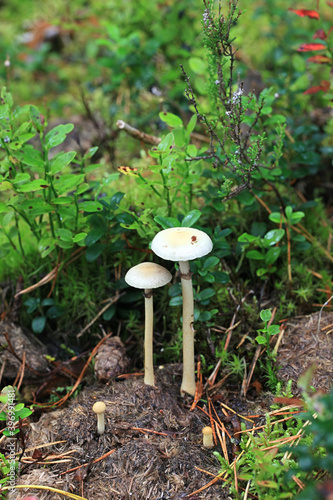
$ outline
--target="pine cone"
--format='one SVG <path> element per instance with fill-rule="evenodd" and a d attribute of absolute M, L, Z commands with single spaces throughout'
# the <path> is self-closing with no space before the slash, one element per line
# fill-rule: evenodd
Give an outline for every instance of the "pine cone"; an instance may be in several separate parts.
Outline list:
<path fill-rule="evenodd" d="M 125 347 L 120 338 L 116 336 L 108 339 L 101 345 L 97 352 L 95 359 L 95 364 L 94 368 L 95 374 L 100 381 L 106 381 L 113 377 L 115 377 L 127 372 L 129 368 L 129 360 L 126 355 Z"/>

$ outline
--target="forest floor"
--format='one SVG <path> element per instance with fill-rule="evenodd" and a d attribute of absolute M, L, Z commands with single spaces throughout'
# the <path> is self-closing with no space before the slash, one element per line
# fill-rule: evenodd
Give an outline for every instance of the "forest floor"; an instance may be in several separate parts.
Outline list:
<path fill-rule="evenodd" d="M 113 379 L 105 383 L 93 381 L 87 384 L 67 406 L 44 412 L 38 421 L 32 421 L 25 431 L 28 437 L 18 480 L 18 485 L 38 485 L 55 488 L 78 495 L 89 500 L 118 499 L 171 499 L 176 500 L 185 498 L 214 500 L 231 498 L 219 475 L 222 467 L 212 452 L 217 451 L 232 463 L 238 452 L 238 440 L 241 420 L 249 428 L 262 425 L 273 401 L 273 395 L 261 389 L 254 379 L 245 397 L 240 395 L 240 388 L 224 379 L 223 366 L 214 382 L 205 386 L 201 400 L 193 404 L 193 398 L 180 396 L 179 389 L 181 382 L 181 364 L 156 367 L 156 387 L 144 386 L 142 377 L 137 374 L 128 377 Z M 333 373 L 332 361 L 333 349 L 333 313 L 317 314 L 296 318 L 284 324 L 284 331 L 279 340 L 277 363 L 281 380 L 294 380 L 294 395 L 298 392 L 296 382 L 299 377 L 311 364 L 316 363 L 317 368 L 312 384 L 316 389 L 327 391 L 332 383 Z M 63 500 L 63 495 L 51 491 L 28 488 L 16 490 L 9 495 L 10 500 L 21 500 L 27 492 L 36 494 L 40 500 Z M 92 410 L 93 403 L 100 400 L 106 403 L 106 429 L 102 436 L 97 435 L 96 416 Z M 202 428 L 217 422 L 216 446 L 210 450 L 202 447 Z"/>

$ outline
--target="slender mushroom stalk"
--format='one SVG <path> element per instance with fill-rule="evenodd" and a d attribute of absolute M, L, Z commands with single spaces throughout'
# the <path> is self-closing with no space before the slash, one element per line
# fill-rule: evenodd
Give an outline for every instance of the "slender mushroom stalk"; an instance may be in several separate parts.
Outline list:
<path fill-rule="evenodd" d="M 151 248 L 158 256 L 164 259 L 174 261 L 179 261 L 179 267 L 182 287 L 183 305 L 183 378 L 181 386 L 181 393 L 187 393 L 194 396 L 196 388 L 195 377 L 194 338 L 194 305 L 192 279 L 190 268 L 189 261 L 203 256 L 209 253 L 213 247 L 212 242 L 208 235 L 202 231 L 193 228 L 183 227 L 176 227 L 163 230 L 156 235 L 152 241 Z"/>
<path fill-rule="evenodd" d="M 99 435 L 102 435 L 105 431 L 105 422 L 104 413 L 106 409 L 106 406 L 104 402 L 97 402 L 93 405 L 92 409 L 97 415 L 97 431 Z"/>
<path fill-rule="evenodd" d="M 181 387 L 181 393 L 185 392 L 194 396 L 196 388 L 195 373 L 194 332 L 194 304 L 192 280 L 189 261 L 179 261 L 179 267 L 182 287 L 183 307 L 183 375 Z"/>
<path fill-rule="evenodd" d="M 213 436 L 213 431 L 211 427 L 209 426 L 207 426 L 202 429 L 203 441 L 203 447 L 207 448 L 211 448 L 214 447 Z"/>
<path fill-rule="evenodd" d="M 153 363 L 153 289 L 144 289 L 145 309 L 145 326 L 144 349 L 144 384 L 154 386 L 155 384 L 154 372 Z"/>
<path fill-rule="evenodd" d="M 125 275 L 125 280 L 129 285 L 140 289 L 144 289 L 145 305 L 145 328 L 144 351 L 144 384 L 154 386 L 155 384 L 153 361 L 153 289 L 163 286 L 172 280 L 172 274 L 162 266 L 149 262 L 145 262 L 131 268 Z"/>

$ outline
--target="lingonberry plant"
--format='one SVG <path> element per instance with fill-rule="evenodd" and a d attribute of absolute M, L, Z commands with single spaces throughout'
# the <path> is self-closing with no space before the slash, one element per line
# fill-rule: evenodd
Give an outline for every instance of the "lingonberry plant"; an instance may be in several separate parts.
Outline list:
<path fill-rule="evenodd" d="M 327 20 L 322 27 L 316 30 L 312 38 L 314 40 L 321 40 L 319 41 L 303 43 L 297 50 L 300 52 L 316 52 L 316 54 L 308 58 L 307 62 L 321 65 L 322 66 L 327 66 L 328 69 L 332 68 L 333 62 L 333 47 L 330 38 L 333 28 L 328 22 Z M 289 8 L 289 10 L 301 17 L 307 17 L 316 20 L 320 20 L 320 14 L 318 10 L 300 9 Z M 330 88 L 330 81 L 327 79 L 322 79 L 320 84 L 311 87 L 304 91 L 304 94 L 313 94 L 321 91 L 326 93 Z M 333 2 L 326 2 L 327 5 L 333 8 Z M 319 0 L 317 2 L 317 9 L 319 8 Z M 327 69 L 327 76 L 329 72 Z M 328 25 L 326 29 L 326 24 Z"/>

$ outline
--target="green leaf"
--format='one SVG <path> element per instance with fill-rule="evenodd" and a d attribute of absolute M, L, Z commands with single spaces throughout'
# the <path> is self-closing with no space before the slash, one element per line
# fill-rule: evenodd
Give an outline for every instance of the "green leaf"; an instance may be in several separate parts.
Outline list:
<path fill-rule="evenodd" d="M 24 164 L 34 168 L 35 170 L 38 169 L 43 169 L 44 167 L 44 161 L 42 157 L 42 153 L 34 148 L 32 145 L 29 144 L 24 146 L 23 150 L 15 152 L 14 156 Z"/>
<path fill-rule="evenodd" d="M 111 305 L 104 313 L 102 317 L 103 317 L 103 320 L 107 321 L 111 320 L 114 316 L 116 312 L 116 309 L 115 305 Z"/>
<path fill-rule="evenodd" d="M 266 344 L 266 338 L 263 336 L 258 336 L 254 339 L 259 343 L 257 344 Z"/>
<path fill-rule="evenodd" d="M 41 304 L 43 307 L 48 306 L 54 305 L 54 300 L 51 298 L 47 298 L 43 300 L 42 300 Z"/>
<path fill-rule="evenodd" d="M 29 314 L 31 313 L 38 308 L 39 303 L 36 299 L 31 297 L 24 302 L 24 306 L 28 308 L 27 311 Z"/>
<path fill-rule="evenodd" d="M 17 185 L 25 183 L 30 180 L 30 175 L 27 173 L 18 173 L 12 181 L 14 185 Z"/>
<path fill-rule="evenodd" d="M 202 321 L 203 322 L 211 320 L 212 316 L 210 312 L 208 311 L 202 311 L 199 316 L 198 321 Z"/>
<path fill-rule="evenodd" d="M 259 277 L 261 277 L 267 274 L 268 273 L 268 269 L 266 268 L 260 268 L 256 270 L 256 275 Z"/>
<path fill-rule="evenodd" d="M 57 192 L 60 195 L 67 193 L 82 182 L 84 181 L 85 175 L 83 174 L 64 174 L 66 175 L 61 175 L 59 179 L 55 180 L 54 185 Z"/>
<path fill-rule="evenodd" d="M 73 124 L 68 124 L 64 125 L 62 124 L 57 126 L 47 133 L 45 137 L 45 145 L 47 149 L 50 149 L 57 146 L 62 143 L 66 139 L 66 135 L 73 130 L 74 126 Z"/>
<path fill-rule="evenodd" d="M 270 325 L 268 328 L 268 334 L 271 336 L 278 334 L 280 332 L 280 328 L 279 325 Z"/>
<path fill-rule="evenodd" d="M 22 403 L 17 403 L 19 404 L 15 405 L 14 410 L 16 412 L 22 409 L 23 407 L 24 409 L 24 404 Z"/>
<path fill-rule="evenodd" d="M 220 261 L 220 260 L 218 257 L 214 256 L 209 256 L 205 261 L 203 265 L 203 269 L 207 271 L 216 266 Z"/>
<path fill-rule="evenodd" d="M 76 243 L 81 241 L 86 238 L 87 234 L 88 233 L 82 232 L 77 234 L 76 234 L 73 239 L 73 242 Z"/>
<path fill-rule="evenodd" d="M 181 119 L 176 115 L 171 113 L 165 112 L 160 112 L 159 115 L 160 119 L 164 122 L 171 127 L 179 127 L 183 126 L 183 123 Z"/>
<path fill-rule="evenodd" d="M 7 212 L 9 210 L 6 204 L 2 202 L 0 202 L 0 213 Z"/>
<path fill-rule="evenodd" d="M 117 192 L 111 197 L 110 202 L 110 206 L 111 210 L 116 210 L 118 207 L 121 201 L 125 195 L 123 192 Z"/>
<path fill-rule="evenodd" d="M 66 241 L 61 239 L 57 241 L 57 245 L 61 248 L 66 249 L 72 248 L 74 245 L 75 244 L 71 241 Z"/>
<path fill-rule="evenodd" d="M 272 315 L 272 314 L 270 309 L 265 309 L 267 310 L 263 310 L 260 312 L 260 316 L 261 320 L 265 322 L 265 323 L 269 321 Z"/>
<path fill-rule="evenodd" d="M 180 225 L 180 221 L 179 223 L 178 219 L 172 217 L 168 217 L 156 216 L 155 218 L 154 216 L 154 221 L 158 224 L 164 229 L 166 229 L 174 227 L 179 227 Z"/>
<path fill-rule="evenodd" d="M 17 188 L 18 193 L 19 192 L 32 192 L 48 188 L 49 186 L 44 179 L 37 179 L 30 182 L 28 182 Z"/>
<path fill-rule="evenodd" d="M 51 203 L 57 205 L 64 205 L 69 204 L 73 202 L 73 198 L 69 196 L 65 196 L 61 197 L 55 198 L 51 200 Z"/>
<path fill-rule="evenodd" d="M 29 199 L 22 202 L 21 207 L 20 205 L 21 210 L 26 211 L 27 215 L 33 218 L 53 211 L 53 207 L 45 202 L 44 199 L 40 198 L 37 198 L 33 199 Z"/>
<path fill-rule="evenodd" d="M 7 181 L 1 181 L 0 184 L 0 191 L 3 191 L 12 189 L 13 186 L 12 186 L 11 182 Z"/>
<path fill-rule="evenodd" d="M 222 284 L 224 284 L 229 283 L 230 279 L 229 275 L 226 273 L 222 271 L 216 271 L 211 273 L 215 279 L 215 282 Z"/>
<path fill-rule="evenodd" d="M 195 113 L 191 118 L 186 128 L 186 132 L 189 137 L 191 133 L 192 133 L 195 128 L 197 121 L 197 116 Z"/>
<path fill-rule="evenodd" d="M 290 220 L 291 224 L 298 224 L 303 217 L 305 217 L 305 216 L 304 212 L 298 211 L 293 213 Z"/>
<path fill-rule="evenodd" d="M 276 229 L 274 230 L 268 231 L 264 237 L 264 243 L 266 247 L 269 246 L 271 246 L 277 244 L 283 237 L 285 233 L 285 230 L 283 229 Z"/>
<path fill-rule="evenodd" d="M 41 317 L 34 318 L 32 322 L 32 328 L 33 332 L 38 334 L 43 332 L 46 322 L 46 318 L 45 316 L 41 316 Z"/>
<path fill-rule="evenodd" d="M 99 148 L 96 146 L 97 147 L 92 147 L 87 151 L 83 157 L 83 160 L 86 160 L 92 158 L 96 152 L 97 152 Z"/>
<path fill-rule="evenodd" d="M 73 238 L 73 235 L 71 231 L 67 229 L 63 228 L 59 228 L 54 231 L 57 237 L 64 241 L 71 242 L 72 242 Z"/>
<path fill-rule="evenodd" d="M 86 259 L 88 262 L 92 262 L 98 258 L 102 253 L 107 245 L 101 243 L 97 243 L 87 248 L 86 255 Z"/>
<path fill-rule="evenodd" d="M 29 109 L 29 114 L 33 124 L 38 132 L 41 132 L 43 129 L 42 119 L 42 115 L 37 107 L 33 105 L 31 105 Z"/>
<path fill-rule="evenodd" d="M 165 136 L 157 147 L 157 150 L 161 152 L 164 151 L 166 151 L 170 152 L 172 148 L 172 146 L 174 142 L 174 135 L 171 133 L 170 133 Z"/>
<path fill-rule="evenodd" d="M 182 221 L 181 226 L 184 227 L 191 227 L 198 221 L 201 216 L 201 212 L 199 210 L 195 209 L 186 214 Z"/>
<path fill-rule="evenodd" d="M 28 408 L 25 407 L 21 409 L 18 414 L 17 417 L 23 419 L 28 417 L 34 412 Z"/>
<path fill-rule="evenodd" d="M 258 240 L 258 236 L 255 236 L 248 233 L 244 233 L 238 237 L 238 241 L 241 243 L 245 243 L 249 244 L 253 242 Z"/>
<path fill-rule="evenodd" d="M 49 237 L 46 236 L 41 239 L 38 245 L 38 248 L 41 254 L 42 258 L 45 258 L 50 253 L 54 250 L 55 246 L 55 241 L 53 238 Z"/>
<path fill-rule="evenodd" d="M 12 436 L 17 434 L 19 433 L 19 429 L 15 429 L 13 432 L 13 430 L 9 430 L 5 429 L 3 432 L 4 435 L 8 437 L 12 437 Z"/>
<path fill-rule="evenodd" d="M 65 311 L 65 308 L 61 306 L 58 305 L 54 305 L 47 311 L 46 316 L 51 319 L 56 319 L 64 315 Z"/>
<path fill-rule="evenodd" d="M 292 207 L 288 205 L 285 209 L 285 212 L 287 219 L 290 219 L 291 216 L 293 211 Z"/>
<path fill-rule="evenodd" d="M 91 187 L 90 184 L 86 183 L 83 183 L 82 185 L 77 188 L 76 193 L 77 196 L 83 193 L 89 189 Z"/>
<path fill-rule="evenodd" d="M 187 151 L 186 151 L 189 157 L 193 157 L 192 158 L 197 156 L 198 152 L 197 148 L 194 144 L 190 144 L 187 148 Z"/>
<path fill-rule="evenodd" d="M 279 224 L 283 219 L 282 215 L 278 212 L 274 212 L 269 215 L 269 218 L 271 221 Z"/>
<path fill-rule="evenodd" d="M 209 288 L 204 290 L 203 290 L 197 295 L 197 299 L 200 301 L 203 301 L 208 299 L 214 296 L 215 296 L 216 293 L 214 289 Z"/>
<path fill-rule="evenodd" d="M 172 306 L 178 306 L 182 304 L 183 303 L 182 296 L 178 296 L 171 298 L 171 300 L 169 301 L 169 305 Z"/>
<path fill-rule="evenodd" d="M 250 250 L 250 251 L 246 253 L 246 255 L 249 259 L 256 260 L 264 260 L 265 256 L 263 254 L 256 250 Z"/>
<path fill-rule="evenodd" d="M 101 203 L 94 201 L 87 201 L 79 204 L 80 211 L 81 210 L 85 210 L 83 211 L 91 213 L 94 212 L 98 212 L 103 210 L 103 206 Z"/>
<path fill-rule="evenodd" d="M 69 151 L 71 152 L 61 153 L 57 155 L 51 160 L 50 165 L 50 171 L 52 175 L 54 175 L 61 171 L 64 167 L 71 163 L 75 156 L 76 156 L 76 152 L 74 151 Z"/>
<path fill-rule="evenodd" d="M 269 249 L 265 256 L 265 261 L 267 265 L 271 265 L 272 264 L 277 260 L 280 255 L 281 251 L 281 248 L 279 247 L 275 247 Z"/>
<path fill-rule="evenodd" d="M 91 246 L 101 239 L 106 232 L 106 228 L 103 224 L 103 226 L 95 227 L 89 232 L 86 238 L 85 243 L 87 246 Z"/>
<path fill-rule="evenodd" d="M 263 237 L 266 231 L 266 227 L 267 227 L 266 223 L 257 221 L 254 221 L 251 225 L 251 234 L 255 236 L 258 236 Z"/>

